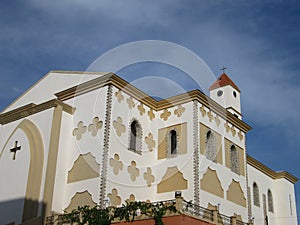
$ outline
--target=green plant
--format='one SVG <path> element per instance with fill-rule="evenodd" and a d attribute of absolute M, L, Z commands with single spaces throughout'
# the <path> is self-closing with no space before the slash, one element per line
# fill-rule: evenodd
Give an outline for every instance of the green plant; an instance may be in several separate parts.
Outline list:
<path fill-rule="evenodd" d="M 135 220 L 136 216 L 140 216 L 144 215 L 151 218 L 155 219 L 155 225 L 164 225 L 162 219 L 164 215 L 168 212 L 176 212 L 175 203 L 165 203 L 161 202 L 154 204 L 143 202 L 132 202 L 126 201 L 126 204 L 124 204 L 120 207 L 117 208 L 115 207 L 100 208 L 100 206 L 96 206 L 91 208 L 88 206 L 79 207 L 71 212 L 63 214 L 59 218 L 59 224 L 64 224 L 68 223 L 71 224 L 86 225 L 84 224 L 93 225 L 110 225 L 113 220 L 117 219 L 121 221 L 124 220 L 128 222 L 131 222 Z"/>

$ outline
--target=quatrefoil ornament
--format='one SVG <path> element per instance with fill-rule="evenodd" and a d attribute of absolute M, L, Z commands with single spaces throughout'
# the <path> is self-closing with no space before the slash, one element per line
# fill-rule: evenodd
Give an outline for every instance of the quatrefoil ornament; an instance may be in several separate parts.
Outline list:
<path fill-rule="evenodd" d="M 132 181 L 135 181 L 136 179 L 139 175 L 139 170 L 140 169 L 136 168 L 136 163 L 135 161 L 131 161 L 131 165 L 127 167 L 129 168 L 127 170 L 130 175 Z"/>
<path fill-rule="evenodd" d="M 123 165 L 122 161 L 119 161 L 119 155 L 117 154 L 115 154 L 113 159 L 112 157 L 110 160 L 110 166 L 114 168 L 113 169 L 114 174 L 118 175 L 120 170 L 123 170 Z"/>
<path fill-rule="evenodd" d="M 113 127 L 115 128 L 116 132 L 116 134 L 120 137 L 124 132 L 125 134 L 126 128 L 124 124 L 123 126 L 123 121 L 121 117 L 117 117 L 117 120 L 113 121 Z"/>
<path fill-rule="evenodd" d="M 93 120 L 92 125 L 91 123 L 88 127 L 88 131 L 92 133 L 91 134 L 92 136 L 96 136 L 98 132 L 98 130 L 102 128 L 103 124 L 103 122 L 98 119 L 100 118 L 96 117 Z"/>
<path fill-rule="evenodd" d="M 74 129 L 72 133 L 74 137 L 75 135 L 76 137 L 76 139 L 79 140 L 83 137 L 82 136 L 86 131 L 87 127 L 83 125 L 83 122 L 81 121 L 79 121 L 77 125 L 77 128 Z"/>

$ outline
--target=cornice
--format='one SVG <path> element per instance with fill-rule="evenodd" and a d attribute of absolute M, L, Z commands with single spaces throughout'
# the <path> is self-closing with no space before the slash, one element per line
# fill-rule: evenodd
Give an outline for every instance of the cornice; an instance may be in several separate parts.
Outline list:
<path fill-rule="evenodd" d="M 247 156 L 247 163 L 261 172 L 273 179 L 285 179 L 289 181 L 294 184 L 298 181 L 298 178 L 289 173 L 290 172 L 282 171 L 278 172 L 274 171 L 257 160 L 252 157 L 248 155 Z"/>
<path fill-rule="evenodd" d="M 70 114 L 73 114 L 75 110 L 76 109 L 72 107 L 67 104 L 66 104 L 59 100 L 55 99 L 37 105 L 33 103 L 26 105 L 10 111 L 0 114 L 0 124 L 3 125 L 26 117 L 57 106 L 59 105 L 62 106 L 63 110 L 64 111 Z"/>
<path fill-rule="evenodd" d="M 253 128 L 244 122 L 236 117 L 231 113 L 225 109 L 220 105 L 207 96 L 202 92 L 198 90 L 194 90 L 165 99 L 158 101 L 148 95 L 118 76 L 113 73 L 109 73 L 102 76 L 92 80 L 88 81 L 55 94 L 59 100 L 64 101 L 78 96 L 105 86 L 111 84 L 125 93 L 137 99 L 145 105 L 152 109 L 156 111 L 164 109 L 180 104 L 182 104 L 196 100 L 220 116 L 224 119 L 229 122 L 242 131 L 246 133 Z"/>

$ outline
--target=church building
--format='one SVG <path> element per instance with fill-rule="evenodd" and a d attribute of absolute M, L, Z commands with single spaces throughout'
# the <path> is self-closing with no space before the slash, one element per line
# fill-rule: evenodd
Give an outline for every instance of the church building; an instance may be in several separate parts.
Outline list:
<path fill-rule="evenodd" d="M 12 103 L 0 115 L 0 224 L 45 224 L 46 218 L 52 215 L 71 211 L 79 205 L 120 206 L 126 201 L 143 201 L 156 202 L 174 199 L 174 193 L 180 193 L 185 201 L 207 209 L 217 208 L 222 215 L 235 216 L 243 224 L 252 223 L 256 225 L 297 225 L 297 218 L 294 185 L 298 179 L 288 172 L 276 172 L 247 154 L 246 142 L 247 132 L 253 128 L 243 121 L 241 107 L 241 92 L 237 85 L 224 73 L 209 87 L 209 97 L 198 89 L 165 99 L 156 100 L 113 73 L 61 71 L 51 71 Z"/>

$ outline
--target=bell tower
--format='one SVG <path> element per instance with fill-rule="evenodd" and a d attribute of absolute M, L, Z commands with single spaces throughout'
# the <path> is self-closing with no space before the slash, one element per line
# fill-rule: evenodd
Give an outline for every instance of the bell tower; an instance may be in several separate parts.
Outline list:
<path fill-rule="evenodd" d="M 242 119 L 241 109 L 240 98 L 240 91 L 238 87 L 236 85 L 228 76 L 224 71 L 219 78 L 211 85 L 209 89 L 210 93 L 210 98 L 217 102 L 218 103 L 225 108 L 234 115 L 240 119 Z"/>

